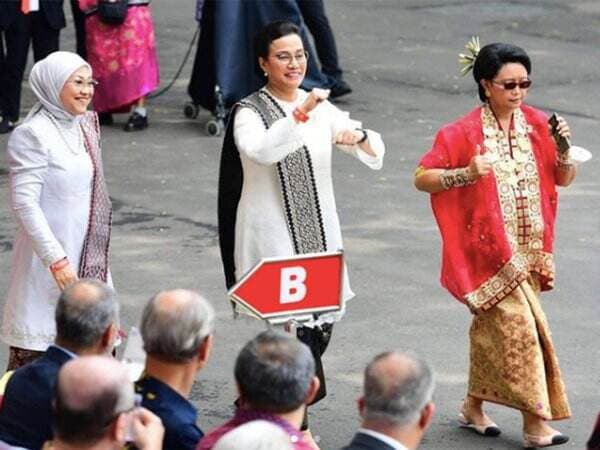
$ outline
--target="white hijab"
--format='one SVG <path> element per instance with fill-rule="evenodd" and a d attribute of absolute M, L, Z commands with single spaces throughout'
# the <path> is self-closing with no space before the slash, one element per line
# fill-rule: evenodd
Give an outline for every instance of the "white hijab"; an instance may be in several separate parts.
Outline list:
<path fill-rule="evenodd" d="M 60 99 L 60 94 L 67 80 L 75 71 L 84 66 L 91 70 L 91 66 L 77 54 L 65 51 L 56 51 L 34 64 L 29 77 L 29 83 L 38 101 L 31 109 L 24 121 L 25 122 L 44 109 L 61 122 L 66 122 L 70 125 L 75 125 L 78 121 L 79 117 L 68 112 L 64 107 Z"/>

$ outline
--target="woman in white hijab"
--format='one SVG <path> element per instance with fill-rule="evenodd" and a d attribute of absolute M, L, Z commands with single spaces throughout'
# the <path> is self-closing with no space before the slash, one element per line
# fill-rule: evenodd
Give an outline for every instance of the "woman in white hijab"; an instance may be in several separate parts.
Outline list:
<path fill-rule="evenodd" d="M 11 204 L 17 223 L 17 230 L 14 242 L 8 294 L 5 304 L 3 322 L 0 328 L 0 338 L 10 346 L 8 370 L 12 370 L 37 358 L 54 340 L 56 331 L 54 317 L 56 301 L 65 286 L 81 277 L 94 278 L 110 283 L 108 256 L 112 210 L 103 176 L 97 115 L 87 111 L 95 86 L 90 66 L 76 54 L 62 51 L 52 54 L 35 64 L 30 74 L 29 83 L 38 100 L 22 124 L 14 130 L 8 142 L 7 150 L 10 173 Z"/>

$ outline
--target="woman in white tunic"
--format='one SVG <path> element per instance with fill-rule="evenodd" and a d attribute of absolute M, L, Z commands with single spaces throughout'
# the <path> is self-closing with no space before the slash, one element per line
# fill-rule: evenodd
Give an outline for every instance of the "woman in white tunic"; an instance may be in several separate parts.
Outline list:
<path fill-rule="evenodd" d="M 373 169 L 381 168 L 385 149 L 379 133 L 361 129 L 361 123 L 350 119 L 348 115 L 327 101 L 328 91 L 315 89 L 309 93 L 299 89 L 305 73 L 308 55 L 305 51 L 296 26 L 288 22 L 276 22 L 266 26 L 258 35 L 255 42 L 259 65 L 267 80 L 267 85 L 234 106 L 224 143 L 221 164 L 219 195 L 219 233 L 227 287 L 231 286 L 264 257 L 283 257 L 303 253 L 334 251 L 342 248 L 341 230 L 335 203 L 331 173 L 332 143 Z M 325 314 L 315 318 L 298 330 L 298 337 L 313 349 L 323 387 L 318 399 L 325 395 L 320 357 L 326 347 L 332 324 L 343 316 L 343 308 L 341 313 Z M 342 298 L 344 303 L 354 296 L 344 270 Z"/>
<path fill-rule="evenodd" d="M 9 285 L 0 336 L 10 347 L 8 370 L 12 370 L 36 358 L 53 342 L 55 335 L 54 311 L 57 298 L 64 287 L 79 277 L 95 278 L 106 282 L 108 277 L 108 250 L 112 209 L 104 181 L 99 144 L 99 130 L 95 113 L 86 111 L 94 90 L 91 67 L 76 54 L 68 52 L 56 52 L 34 65 L 29 80 L 32 89 L 39 101 L 32 109 L 22 124 L 13 131 L 8 143 L 8 160 L 10 171 L 11 204 L 17 223 Z"/>

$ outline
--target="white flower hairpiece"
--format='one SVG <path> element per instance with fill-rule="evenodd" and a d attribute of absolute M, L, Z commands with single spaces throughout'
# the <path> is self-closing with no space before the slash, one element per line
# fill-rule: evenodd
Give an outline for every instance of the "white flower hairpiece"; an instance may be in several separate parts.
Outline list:
<path fill-rule="evenodd" d="M 461 75 L 464 76 L 472 70 L 474 66 L 477 57 L 480 51 L 480 41 L 478 36 L 473 36 L 464 47 L 468 52 L 459 54 L 459 62 L 462 66 L 461 71 Z"/>

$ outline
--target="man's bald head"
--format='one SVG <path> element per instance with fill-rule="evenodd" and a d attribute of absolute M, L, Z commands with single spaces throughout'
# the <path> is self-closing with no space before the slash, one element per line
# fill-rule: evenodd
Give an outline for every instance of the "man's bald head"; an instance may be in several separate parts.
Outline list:
<path fill-rule="evenodd" d="M 119 413 L 125 412 L 134 406 L 134 391 L 132 383 L 128 379 L 126 369 L 122 364 L 113 358 L 101 356 L 87 356 L 74 359 L 66 363 L 59 372 L 56 386 L 54 420 L 54 430 L 57 437 L 65 442 L 75 444 L 92 444 L 104 438 L 112 421 L 117 419 Z"/>
<path fill-rule="evenodd" d="M 170 362 L 183 363 L 189 361 L 195 357 L 202 343 L 213 332 L 214 311 L 211 305 L 202 296 L 191 290 L 179 289 L 157 293 L 147 304 L 143 312 L 141 326 L 141 331 L 146 352 L 151 356 L 159 360 Z"/>
<path fill-rule="evenodd" d="M 416 356 L 411 354 L 398 352 L 386 352 L 375 357 L 367 367 L 365 371 L 364 390 L 364 419 L 383 421 L 397 425 L 407 425 L 416 421 L 420 417 L 420 412 L 427 403 L 431 401 L 434 385 L 432 372 L 427 363 Z"/>
<path fill-rule="evenodd" d="M 57 340 L 75 349 L 82 349 L 96 346 L 108 328 L 118 322 L 119 307 L 114 290 L 104 283 L 91 279 L 80 279 L 65 288 L 58 299 L 55 315 L 57 334 Z"/>

